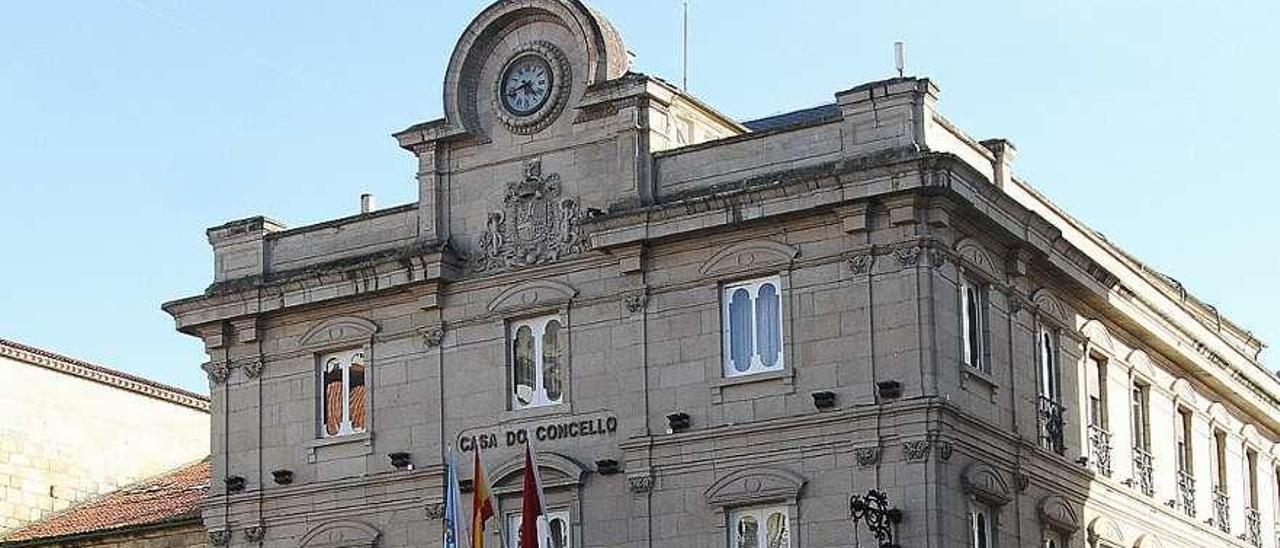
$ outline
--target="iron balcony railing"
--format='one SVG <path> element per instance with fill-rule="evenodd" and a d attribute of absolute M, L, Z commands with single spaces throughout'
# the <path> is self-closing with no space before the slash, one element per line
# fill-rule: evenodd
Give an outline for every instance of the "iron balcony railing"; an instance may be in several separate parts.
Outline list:
<path fill-rule="evenodd" d="M 1176 500 L 1178 508 L 1181 508 L 1186 515 L 1193 518 L 1196 516 L 1195 499 L 1195 480 L 1190 474 L 1185 471 L 1179 470 L 1176 475 L 1177 479 L 1177 488 L 1178 496 Z"/>
<path fill-rule="evenodd" d="M 1246 529 L 1244 535 L 1244 540 L 1254 547 L 1262 547 L 1261 516 L 1256 508 L 1245 507 Z"/>
<path fill-rule="evenodd" d="M 1038 415 L 1041 443 L 1043 447 L 1060 455 L 1065 452 L 1064 433 L 1064 418 L 1066 410 L 1065 406 L 1050 398 L 1040 395 L 1038 402 Z"/>
<path fill-rule="evenodd" d="M 1088 428 L 1091 460 L 1098 473 L 1110 477 L 1112 472 L 1111 449 L 1111 434 L 1106 430 L 1096 425 L 1091 424 Z"/>
<path fill-rule="evenodd" d="M 1139 447 L 1133 447 L 1134 459 L 1134 475 L 1137 485 L 1143 494 L 1149 497 L 1154 496 L 1153 469 L 1153 457 L 1151 453 L 1144 449 Z"/>
<path fill-rule="evenodd" d="M 1220 486 L 1215 486 L 1212 491 L 1212 499 L 1214 514 L 1213 519 L 1213 523 L 1217 528 L 1226 533 L 1230 533 L 1230 502 L 1224 488 Z"/>

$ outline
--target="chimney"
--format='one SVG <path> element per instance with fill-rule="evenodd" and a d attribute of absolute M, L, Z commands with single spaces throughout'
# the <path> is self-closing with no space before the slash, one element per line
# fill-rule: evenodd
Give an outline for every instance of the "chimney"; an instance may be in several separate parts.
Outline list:
<path fill-rule="evenodd" d="M 371 212 L 376 208 L 374 197 L 371 193 L 362 193 L 360 197 L 360 210 L 361 214 L 366 214 Z"/>

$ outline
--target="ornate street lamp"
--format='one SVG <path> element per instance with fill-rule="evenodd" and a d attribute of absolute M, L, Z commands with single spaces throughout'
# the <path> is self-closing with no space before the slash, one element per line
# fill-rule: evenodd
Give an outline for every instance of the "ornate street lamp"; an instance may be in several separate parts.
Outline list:
<path fill-rule="evenodd" d="M 855 495 L 850 498 L 850 515 L 853 522 L 855 539 L 858 533 L 858 526 L 859 522 L 865 523 L 868 529 L 877 540 L 880 548 L 901 548 L 894 541 L 894 527 L 901 522 L 903 516 L 902 511 L 897 508 L 889 508 L 887 497 L 885 493 L 873 489 L 863 496 Z"/>

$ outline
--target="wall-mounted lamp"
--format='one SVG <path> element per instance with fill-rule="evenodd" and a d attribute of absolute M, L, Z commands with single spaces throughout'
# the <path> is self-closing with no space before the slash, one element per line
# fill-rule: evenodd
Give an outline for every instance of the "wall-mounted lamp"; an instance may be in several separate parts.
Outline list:
<path fill-rule="evenodd" d="M 388 454 L 388 457 L 392 466 L 399 470 L 413 470 L 409 452 L 393 452 Z"/>
<path fill-rule="evenodd" d="M 603 459 L 595 461 L 597 474 L 606 475 L 610 475 L 618 473 L 620 470 L 620 465 L 615 459 Z"/>
<path fill-rule="evenodd" d="M 901 382 L 894 380 L 880 381 L 876 383 L 878 400 L 882 402 L 894 400 L 901 398 L 903 391 Z"/>
<path fill-rule="evenodd" d="M 683 412 L 678 412 L 666 415 L 668 426 L 668 433 L 675 433 L 687 430 L 690 426 L 690 418 L 688 414 Z"/>
<path fill-rule="evenodd" d="M 281 469 L 279 470 L 275 470 L 271 472 L 274 482 L 279 485 L 285 485 L 293 483 L 293 471 Z"/>
<path fill-rule="evenodd" d="M 233 493 L 244 491 L 246 484 L 246 479 L 241 476 L 229 476 L 224 479 L 224 483 L 228 492 Z"/>
<path fill-rule="evenodd" d="M 811 394 L 815 408 L 821 410 L 834 408 L 836 403 L 836 396 L 834 392 L 828 391 L 818 391 Z"/>

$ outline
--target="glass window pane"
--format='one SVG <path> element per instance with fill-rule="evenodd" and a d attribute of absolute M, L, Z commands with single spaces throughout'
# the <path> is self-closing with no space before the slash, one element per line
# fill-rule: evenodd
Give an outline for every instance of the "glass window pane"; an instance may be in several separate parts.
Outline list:
<path fill-rule="evenodd" d="M 790 534 L 787 522 L 787 515 L 781 511 L 775 511 L 768 516 L 767 523 L 767 548 L 790 548 Z"/>
<path fill-rule="evenodd" d="M 781 334 L 779 300 L 777 289 L 774 284 L 768 283 L 761 286 L 758 292 L 755 309 L 757 352 L 764 367 L 773 368 L 778 365 L 781 351 Z"/>
<path fill-rule="evenodd" d="M 365 378 L 365 360 L 363 351 L 353 354 L 349 367 L 348 380 L 349 415 L 352 429 L 356 432 L 364 432 L 366 415 L 365 398 L 366 389 Z"/>
<path fill-rule="evenodd" d="M 547 323 L 543 337 L 542 355 L 543 359 L 543 381 L 547 398 L 552 402 L 558 403 L 561 399 L 563 384 L 562 380 L 560 336 L 560 323 L 556 320 L 552 320 Z"/>
<path fill-rule="evenodd" d="M 326 361 L 322 379 L 323 393 L 323 423 L 325 436 L 334 436 L 338 434 L 342 419 L 342 368 L 340 360 L 336 358 L 331 358 Z"/>
<path fill-rule="evenodd" d="M 750 367 L 750 362 L 752 343 L 751 317 L 752 313 L 749 292 L 743 288 L 737 288 L 733 293 L 729 305 L 730 358 L 733 369 L 740 373 L 748 371 Z"/>
<path fill-rule="evenodd" d="M 976 544 L 977 548 L 989 548 L 989 534 L 986 517 L 983 513 L 979 512 L 976 517 Z"/>
<path fill-rule="evenodd" d="M 969 365 L 979 367 L 982 359 L 980 342 L 981 332 L 981 316 L 979 306 L 978 292 L 974 288 L 966 286 L 965 291 L 966 333 L 967 355 L 969 359 Z"/>
<path fill-rule="evenodd" d="M 737 521 L 736 528 L 737 539 L 736 548 L 760 548 L 759 533 L 759 525 L 755 517 L 750 515 L 740 515 Z"/>
<path fill-rule="evenodd" d="M 535 385 L 534 341 L 531 328 L 526 325 L 518 327 L 513 342 L 513 367 L 514 395 L 518 406 L 526 406 L 532 403 Z"/>
<path fill-rule="evenodd" d="M 568 541 L 568 526 L 565 519 L 558 517 L 553 517 L 549 523 L 549 535 L 551 539 L 551 548 L 566 548 L 569 546 Z"/>

